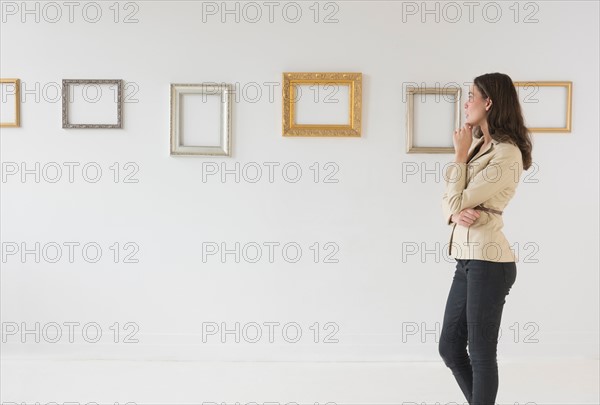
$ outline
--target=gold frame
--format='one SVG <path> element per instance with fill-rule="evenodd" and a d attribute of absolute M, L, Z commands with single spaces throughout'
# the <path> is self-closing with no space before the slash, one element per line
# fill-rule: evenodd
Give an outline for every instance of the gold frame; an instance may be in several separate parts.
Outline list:
<path fill-rule="evenodd" d="M 0 84 L 5 83 L 13 83 L 15 86 L 15 122 L 0 122 L 0 127 L 20 127 L 20 79 L 0 79 Z"/>
<path fill-rule="evenodd" d="M 456 96 L 454 116 L 455 115 L 454 127 L 447 135 L 451 137 L 453 130 L 460 128 L 461 112 L 461 101 L 462 89 L 458 87 L 431 88 L 427 87 L 424 88 L 409 86 L 406 90 L 407 99 L 406 120 L 406 128 L 407 132 L 406 141 L 406 153 L 454 153 L 454 147 L 421 147 L 413 146 L 414 138 L 414 96 L 417 94 L 434 94 L 445 95 L 452 94 Z"/>
<path fill-rule="evenodd" d="M 282 112 L 283 116 L 282 127 L 283 136 L 295 137 L 299 136 L 320 137 L 361 137 L 361 129 L 362 89 L 362 73 L 349 73 L 327 72 L 310 73 L 306 72 L 283 72 L 283 101 Z M 349 111 L 350 125 L 328 124 L 295 124 L 295 86 L 299 84 L 328 84 L 349 85 L 350 94 Z"/>
<path fill-rule="evenodd" d="M 513 83 L 515 87 L 526 87 L 534 85 L 540 87 L 567 87 L 566 113 L 566 127 L 528 127 L 529 132 L 571 132 L 572 114 L 572 81 L 517 81 Z"/>

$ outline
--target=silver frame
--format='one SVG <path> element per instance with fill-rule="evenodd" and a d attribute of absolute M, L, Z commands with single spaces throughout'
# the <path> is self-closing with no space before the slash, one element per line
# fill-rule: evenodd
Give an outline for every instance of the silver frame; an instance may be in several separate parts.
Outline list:
<path fill-rule="evenodd" d="M 123 80 L 119 79 L 96 80 L 74 79 L 62 79 L 62 128 L 68 129 L 69 128 L 115 128 L 119 129 L 122 128 L 122 120 Z M 117 85 L 117 124 L 70 124 L 68 118 L 68 93 L 69 85 L 73 84 L 113 84 Z"/>
<path fill-rule="evenodd" d="M 231 156 L 231 133 L 232 101 L 233 85 L 223 83 L 175 84 L 171 83 L 170 96 L 171 114 L 170 123 L 170 155 L 177 156 Z M 219 146 L 185 146 L 181 144 L 180 100 L 182 94 L 195 94 L 218 95 L 220 96 L 221 115 L 220 120 L 220 137 L 221 141 Z"/>
<path fill-rule="evenodd" d="M 416 94 L 455 95 L 454 116 L 454 128 L 449 131 L 448 136 L 450 136 L 455 129 L 460 128 L 461 120 L 462 89 L 459 87 L 431 88 L 427 87 L 415 87 L 411 86 L 406 89 L 407 100 L 406 115 L 406 153 L 454 153 L 454 147 L 424 147 L 414 146 L 414 97 Z"/>

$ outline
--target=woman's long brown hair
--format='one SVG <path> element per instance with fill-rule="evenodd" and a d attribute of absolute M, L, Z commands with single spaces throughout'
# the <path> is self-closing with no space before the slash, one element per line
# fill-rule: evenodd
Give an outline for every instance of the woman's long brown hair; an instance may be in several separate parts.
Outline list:
<path fill-rule="evenodd" d="M 474 78 L 474 84 L 480 91 L 484 99 L 491 98 L 492 104 L 487 116 L 487 122 L 490 136 L 498 142 L 508 142 L 514 144 L 521 150 L 523 161 L 523 169 L 528 170 L 532 164 L 532 140 L 528 128 L 524 125 L 524 121 L 521 107 L 515 87 L 511 79 L 508 75 L 501 73 L 489 73 Z M 474 128 L 473 134 L 476 138 L 480 138 L 484 135 L 480 127 L 478 126 Z"/>

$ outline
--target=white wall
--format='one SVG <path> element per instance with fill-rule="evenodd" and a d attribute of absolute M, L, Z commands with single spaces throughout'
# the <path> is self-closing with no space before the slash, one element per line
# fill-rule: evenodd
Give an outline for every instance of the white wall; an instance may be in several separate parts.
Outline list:
<path fill-rule="evenodd" d="M 123 130 L 62 130 L 60 102 L 28 94 L 22 105 L 22 128 L 1 128 L 1 160 L 32 168 L 54 162 L 98 163 L 104 174 L 98 183 L 87 183 L 77 169 L 73 184 L 65 176 L 56 183 L 9 175 L 1 184 L 1 242 L 35 244 L 79 242 L 73 263 L 65 256 L 57 263 L 9 255 L 1 265 L 1 316 L 6 333 L 15 323 L 21 329 L 14 335 L 4 333 L 4 357 L 111 358 L 221 360 L 438 360 L 435 332 L 420 338 L 419 333 L 440 325 L 455 265 L 445 254 L 450 229 L 443 221 L 440 205 L 444 185 L 440 169 L 453 158 L 451 154 L 405 154 L 405 108 L 403 84 L 467 83 L 484 72 L 505 72 L 515 80 L 568 80 L 573 82 L 573 130 L 566 134 L 535 133 L 533 155 L 538 171 L 521 180 L 517 194 L 505 211 L 505 235 L 518 248 L 518 277 L 505 303 L 499 357 L 598 356 L 598 2 L 536 2 L 537 10 L 521 5 L 517 24 L 509 3 L 499 2 L 503 14 L 497 23 L 486 22 L 481 2 L 469 23 L 467 5 L 457 2 L 464 15 L 458 22 L 434 21 L 434 15 L 404 15 L 402 2 L 336 2 L 338 23 L 315 23 L 310 1 L 298 3 L 304 12 L 298 24 L 285 22 L 278 5 L 272 24 L 267 19 L 268 7 L 262 3 L 263 21 L 253 23 L 211 16 L 203 23 L 201 2 L 138 2 L 137 24 L 114 23 L 110 3 L 102 3 L 103 16 L 97 24 L 86 23 L 78 7 L 71 24 L 66 15 L 56 24 L 4 13 L 1 28 L 1 77 L 18 77 L 27 89 L 51 89 L 63 79 L 122 79 L 139 90 L 125 106 Z M 363 73 L 363 133 L 361 138 L 283 138 L 281 132 L 281 72 L 342 71 Z M 241 99 L 233 107 L 233 156 L 229 158 L 178 158 L 169 156 L 169 84 L 207 81 L 259 85 L 263 92 L 258 102 Z M 278 327 L 273 344 L 265 337 L 257 344 L 220 343 L 215 336 L 202 343 L 202 323 L 298 322 L 304 334 L 298 344 L 286 343 Z M 304 252 L 299 263 L 286 263 L 278 249 L 274 262 L 202 261 L 202 242 L 299 243 Z M 228 167 L 279 163 L 272 184 L 264 177 L 257 183 L 214 177 L 201 181 L 208 161 Z M 78 326 L 73 344 L 68 342 L 65 322 L 98 323 L 104 335 L 98 344 L 86 343 Z M 339 263 L 313 263 L 313 243 L 335 242 Z M 119 321 L 123 341 L 126 321 L 138 325 L 137 344 L 112 343 L 111 325 Z M 113 263 L 112 244 L 136 243 L 138 263 Z M 323 175 L 327 161 L 336 164 L 338 183 L 313 182 L 311 166 L 317 161 Z M 137 183 L 114 182 L 111 167 L 117 161 L 123 176 L 128 161 L 138 166 Z M 79 248 L 87 242 L 97 242 L 104 251 L 98 264 L 86 263 Z M 280 168 L 293 161 L 304 171 L 297 184 L 284 181 Z M 336 323 L 339 343 L 323 344 L 326 322 Z M 33 328 L 36 322 L 48 328 L 37 345 L 34 334 L 24 336 L 22 327 Z M 403 179 L 407 164 L 433 170 L 422 182 L 421 173 Z M 63 325 L 60 343 L 50 344 L 52 321 Z M 419 254 L 402 258 L 406 244 L 419 245 Z M 320 343 L 313 343 L 312 323 L 320 322 Z M 523 23 L 524 17 L 534 10 L 538 23 Z M 335 9 L 320 7 L 321 17 Z M 436 252 L 420 258 L 422 248 Z M 420 329 L 415 336 L 408 333 L 414 324 Z M 274 98 L 269 101 L 268 88 L 274 85 Z"/>

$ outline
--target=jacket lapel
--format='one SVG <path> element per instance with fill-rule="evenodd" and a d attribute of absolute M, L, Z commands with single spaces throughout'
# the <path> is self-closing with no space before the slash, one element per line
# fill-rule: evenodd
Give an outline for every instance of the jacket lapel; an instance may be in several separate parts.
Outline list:
<path fill-rule="evenodd" d="M 483 137 L 479 139 L 479 140 L 475 147 L 469 156 L 467 160 L 468 164 L 469 163 L 471 162 L 474 155 L 479 154 L 474 160 L 475 160 L 479 158 L 489 152 L 493 145 L 494 141 L 493 141 L 488 144 L 484 150 L 477 150 L 480 148 L 484 141 Z"/>

